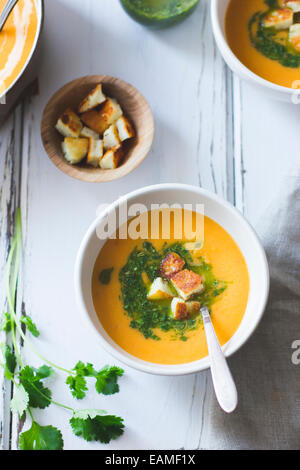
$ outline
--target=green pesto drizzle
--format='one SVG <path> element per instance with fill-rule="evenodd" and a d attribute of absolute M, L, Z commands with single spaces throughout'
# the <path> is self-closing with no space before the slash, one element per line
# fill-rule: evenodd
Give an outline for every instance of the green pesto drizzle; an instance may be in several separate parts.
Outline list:
<path fill-rule="evenodd" d="M 143 283 L 142 275 L 145 271 L 151 282 L 160 275 L 158 273 L 161 262 L 169 251 L 175 252 L 185 260 L 185 268 L 189 269 L 199 274 L 204 277 L 205 290 L 200 294 L 193 296 L 193 300 L 199 301 L 202 306 L 207 306 L 210 308 L 226 288 L 226 283 L 218 280 L 214 277 L 212 266 L 208 264 L 201 258 L 199 258 L 199 265 L 195 265 L 191 256 L 182 243 L 177 243 L 170 245 L 166 245 L 158 252 L 150 242 L 144 242 L 142 249 L 135 248 L 130 255 L 125 266 L 120 270 L 119 279 L 121 286 L 121 299 L 125 312 L 131 319 L 130 326 L 140 332 L 146 339 L 150 338 L 156 340 L 160 339 L 158 335 L 154 333 L 154 329 L 165 332 L 172 331 L 174 334 L 173 339 L 180 338 L 183 342 L 188 339 L 187 333 L 194 330 L 199 327 L 202 322 L 200 314 L 190 319 L 181 321 L 175 320 L 171 317 L 170 300 L 158 301 L 151 301 L 147 299 L 148 287 Z"/>
<path fill-rule="evenodd" d="M 285 67 L 294 68 L 300 67 L 300 54 L 294 51 L 288 42 L 288 38 L 282 38 L 281 33 L 274 28 L 266 28 L 263 23 L 265 16 L 275 9 L 279 7 L 278 0 L 265 0 L 265 4 L 270 8 L 265 12 L 256 12 L 251 18 L 248 25 L 249 35 L 251 43 L 261 54 L 270 59 L 276 61 Z"/>

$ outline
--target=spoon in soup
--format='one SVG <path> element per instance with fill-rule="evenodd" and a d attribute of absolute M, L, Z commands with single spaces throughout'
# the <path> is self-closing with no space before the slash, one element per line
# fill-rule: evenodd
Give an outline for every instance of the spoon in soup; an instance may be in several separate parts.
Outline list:
<path fill-rule="evenodd" d="M 4 7 L 2 12 L 0 15 L 0 33 L 3 28 L 11 12 L 15 6 L 18 1 L 19 0 L 8 0 Z"/>
<path fill-rule="evenodd" d="M 236 387 L 231 373 L 224 355 L 217 337 L 211 320 L 210 313 L 207 307 L 201 308 L 201 311 L 206 337 L 210 361 L 210 366 L 213 383 L 215 391 L 216 397 L 221 407 L 225 412 L 230 413 L 236 409 L 238 402 L 238 396 Z"/>

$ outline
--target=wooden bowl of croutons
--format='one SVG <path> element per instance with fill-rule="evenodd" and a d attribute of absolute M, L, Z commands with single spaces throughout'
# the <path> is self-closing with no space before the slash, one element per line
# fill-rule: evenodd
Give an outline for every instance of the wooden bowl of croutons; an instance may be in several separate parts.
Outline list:
<path fill-rule="evenodd" d="M 44 111 L 41 126 L 41 134 L 44 147 L 50 159 L 61 171 L 74 178 L 88 182 L 106 182 L 118 179 L 133 171 L 146 157 L 152 145 L 154 134 L 154 119 L 149 105 L 141 93 L 131 85 L 119 79 L 103 75 L 95 75 L 77 79 L 65 85 L 50 99 Z"/>

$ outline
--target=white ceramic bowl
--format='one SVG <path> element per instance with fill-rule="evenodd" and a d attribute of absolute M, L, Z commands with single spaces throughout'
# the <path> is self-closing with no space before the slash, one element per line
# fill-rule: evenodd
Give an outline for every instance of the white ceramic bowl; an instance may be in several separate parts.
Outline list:
<path fill-rule="evenodd" d="M 269 292 L 269 270 L 264 250 L 256 234 L 240 213 L 230 204 L 224 201 L 212 193 L 197 187 L 178 184 L 161 184 L 137 190 L 125 196 L 121 200 L 127 199 L 128 204 L 144 204 L 149 210 L 151 204 L 160 204 L 164 203 L 173 204 L 204 204 L 205 215 L 211 218 L 221 225 L 233 238 L 241 249 L 247 263 L 250 277 L 250 290 L 247 308 L 241 324 L 237 331 L 224 347 L 224 351 L 227 357 L 237 351 L 249 338 L 257 326 L 264 312 Z M 97 237 L 96 230 L 104 220 L 107 215 L 119 207 L 120 199 L 110 206 L 96 219 L 87 232 L 81 244 L 76 261 L 75 272 L 75 289 L 79 307 L 87 322 L 94 332 L 99 344 L 116 358 L 131 367 L 149 373 L 163 375 L 181 375 L 193 373 L 207 369 L 209 365 L 208 357 L 193 362 L 180 365 L 163 365 L 146 362 L 131 355 L 122 349 L 111 339 L 102 326 L 94 309 L 91 291 L 91 280 L 95 261 L 105 241 L 101 240 Z"/>
<path fill-rule="evenodd" d="M 211 15 L 213 32 L 219 49 L 227 65 L 241 78 L 249 82 L 268 95 L 274 98 L 292 103 L 293 102 L 299 102 L 300 90 L 295 90 L 272 83 L 260 77 L 251 71 L 239 61 L 239 60 L 234 54 L 228 44 L 226 39 L 225 28 L 225 18 L 228 5 L 231 0 L 211 0 Z"/>

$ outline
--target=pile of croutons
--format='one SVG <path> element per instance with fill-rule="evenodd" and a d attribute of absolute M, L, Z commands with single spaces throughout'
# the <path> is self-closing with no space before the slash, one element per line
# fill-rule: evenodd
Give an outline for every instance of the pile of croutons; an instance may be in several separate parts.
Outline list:
<path fill-rule="evenodd" d="M 114 169 L 118 167 L 122 161 L 124 154 L 123 142 L 135 136 L 135 132 L 133 126 L 123 114 L 121 107 L 115 99 L 105 96 L 102 90 L 102 85 L 98 84 L 84 100 L 79 105 L 77 115 L 72 109 L 68 108 L 57 121 L 56 128 L 64 137 L 62 144 L 62 148 L 64 156 L 69 163 L 75 164 L 81 163 L 86 157 L 86 163 L 94 167 L 99 167 L 103 169 Z"/>
<path fill-rule="evenodd" d="M 184 320 L 200 312 L 201 307 L 200 302 L 191 300 L 193 295 L 201 293 L 204 289 L 204 285 L 203 278 L 196 273 L 187 269 L 183 269 L 186 262 L 176 253 L 170 251 L 161 263 L 159 273 L 161 277 L 157 277 L 153 282 L 150 287 L 148 295 L 148 300 L 157 300 L 172 299 L 171 308 L 173 318 L 177 320 Z M 173 289 L 177 293 L 178 297 L 173 293 Z"/>

